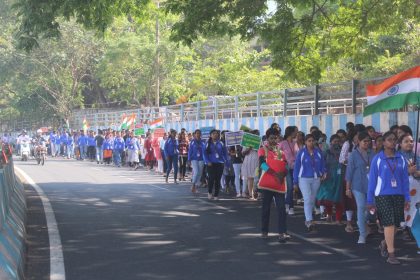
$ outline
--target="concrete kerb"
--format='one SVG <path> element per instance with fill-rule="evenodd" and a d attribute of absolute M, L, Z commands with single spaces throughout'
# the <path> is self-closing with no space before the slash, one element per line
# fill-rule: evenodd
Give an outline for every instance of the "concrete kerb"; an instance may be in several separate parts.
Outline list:
<path fill-rule="evenodd" d="M 25 228 L 26 222 L 26 201 L 22 179 L 15 176 L 13 162 L 11 159 L 8 164 L 4 165 L 4 169 L 0 169 L 0 279 L 5 280 L 24 280 L 24 272 L 26 253 L 26 232 Z"/>

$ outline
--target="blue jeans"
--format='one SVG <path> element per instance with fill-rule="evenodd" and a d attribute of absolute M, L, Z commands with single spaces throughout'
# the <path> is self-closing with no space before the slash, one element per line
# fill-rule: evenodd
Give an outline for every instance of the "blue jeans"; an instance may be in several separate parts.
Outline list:
<path fill-rule="evenodd" d="M 289 169 L 287 173 L 286 180 L 287 191 L 286 198 L 286 204 L 290 207 L 288 208 L 292 208 L 294 207 L 293 194 L 293 169 Z"/>
<path fill-rule="evenodd" d="M 71 145 L 67 145 L 67 156 L 68 158 L 72 158 L 74 154 L 74 148 L 73 144 L 69 144 Z"/>
<path fill-rule="evenodd" d="M 57 148 L 55 143 L 53 142 L 51 142 L 51 156 L 55 157 L 56 156 Z"/>
<path fill-rule="evenodd" d="M 306 222 L 313 221 L 313 209 L 315 205 L 316 196 L 319 188 L 320 186 L 320 178 L 306 178 L 300 177 L 299 180 L 299 187 L 302 193 L 304 201 L 304 206 L 305 220 Z"/>
<path fill-rule="evenodd" d="M 61 152 L 61 147 L 60 143 L 55 143 L 55 147 L 56 151 L 55 152 L 55 156 L 59 156 Z"/>
<path fill-rule="evenodd" d="M 204 165 L 204 161 L 192 160 L 191 163 L 193 171 L 193 175 L 192 180 L 193 185 L 196 185 L 200 183 L 200 179 L 203 171 Z"/>
<path fill-rule="evenodd" d="M 120 166 L 121 164 L 121 151 L 119 150 L 113 150 L 113 157 L 114 163 L 115 165 Z"/>
<path fill-rule="evenodd" d="M 362 237 L 366 238 L 367 234 L 366 228 L 367 216 L 366 206 L 367 202 L 367 194 L 354 190 L 352 190 L 353 195 L 356 201 L 357 209 L 357 224 L 359 228 L 359 232 Z"/>
<path fill-rule="evenodd" d="M 166 158 L 167 164 L 166 177 L 168 178 L 173 166 L 174 170 L 174 177 L 175 181 L 177 179 L 178 169 L 178 155 L 173 155 L 175 156 L 169 156 Z"/>
<path fill-rule="evenodd" d="M 103 162 L 103 151 L 102 147 L 96 147 L 96 158 L 98 162 Z"/>
<path fill-rule="evenodd" d="M 241 171 L 242 163 L 234 163 L 233 166 L 235 178 L 235 183 L 236 193 L 238 194 L 245 193 L 246 186 L 245 188 L 244 184 L 241 189 Z"/>
<path fill-rule="evenodd" d="M 80 154 L 80 159 L 84 159 L 86 157 L 87 151 L 87 146 L 79 146 Z"/>
<path fill-rule="evenodd" d="M 262 190 L 263 199 L 262 202 L 262 233 L 269 233 L 269 222 L 270 216 L 271 204 L 274 198 L 276 206 L 278 218 L 278 233 L 287 233 L 287 228 L 286 219 L 287 219 L 285 207 L 285 194 L 282 194 L 266 190 Z"/>

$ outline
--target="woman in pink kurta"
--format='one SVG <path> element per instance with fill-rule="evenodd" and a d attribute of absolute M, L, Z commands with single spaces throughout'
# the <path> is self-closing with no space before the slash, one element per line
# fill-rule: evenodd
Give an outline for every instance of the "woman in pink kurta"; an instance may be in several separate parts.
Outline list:
<path fill-rule="evenodd" d="M 161 151 L 160 143 L 159 139 L 155 137 L 152 141 L 152 147 L 154 151 L 154 155 L 157 161 L 158 166 L 157 167 L 157 171 L 162 174 L 163 174 L 163 167 L 164 167 L 163 163 L 163 159 Z"/>
<path fill-rule="evenodd" d="M 286 178 L 287 189 L 286 202 L 286 212 L 290 215 L 294 214 L 293 188 L 293 184 L 292 180 L 293 176 L 293 171 L 297 153 L 299 152 L 299 148 L 295 140 L 299 129 L 295 126 L 288 126 L 285 131 L 284 140 L 279 143 L 279 147 L 284 153 L 287 163 L 287 168 L 288 172 Z"/>

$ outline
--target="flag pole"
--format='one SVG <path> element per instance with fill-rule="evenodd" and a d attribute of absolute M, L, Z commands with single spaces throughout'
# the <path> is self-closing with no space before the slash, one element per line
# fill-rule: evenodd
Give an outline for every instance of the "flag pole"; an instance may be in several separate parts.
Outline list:
<path fill-rule="evenodd" d="M 415 146 L 415 151 L 414 158 L 413 160 L 416 165 L 417 165 L 417 153 L 418 139 L 419 129 L 420 113 L 420 105 L 417 105 L 417 127 L 416 131 Z"/>

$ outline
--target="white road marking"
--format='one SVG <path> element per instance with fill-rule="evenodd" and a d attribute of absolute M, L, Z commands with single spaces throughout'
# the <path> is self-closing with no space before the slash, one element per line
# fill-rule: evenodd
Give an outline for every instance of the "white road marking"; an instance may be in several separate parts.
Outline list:
<path fill-rule="evenodd" d="M 65 268 L 60 235 L 54 213 L 52 207 L 48 198 L 45 194 L 43 190 L 24 172 L 19 168 L 15 166 L 15 170 L 19 172 L 23 176 L 27 183 L 31 185 L 37 192 L 41 199 L 44 209 L 48 231 L 50 248 L 50 280 L 65 280 Z"/>

